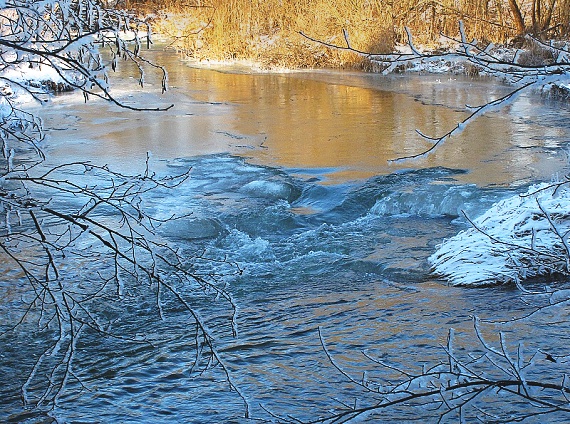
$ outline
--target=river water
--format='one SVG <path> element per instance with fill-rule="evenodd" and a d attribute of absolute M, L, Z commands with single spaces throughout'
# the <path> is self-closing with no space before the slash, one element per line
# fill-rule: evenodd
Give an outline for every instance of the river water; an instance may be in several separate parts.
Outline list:
<path fill-rule="evenodd" d="M 275 421 L 271 414 L 305 420 L 321 417 L 345 404 L 366 404 L 367 395 L 356 389 L 331 364 L 321 345 L 318 328 L 337 363 L 358 380 L 365 371 L 378 378 L 397 377 L 393 370 L 381 369 L 361 352 L 414 372 L 443 360 L 448 328 L 453 328 L 463 352 L 477 351 L 471 316 L 507 320 L 532 311 L 514 287 L 454 288 L 432 276 L 426 259 L 440 242 L 466 226 L 459 213 L 461 209 L 475 217 L 500 198 L 524 191 L 529 184 L 569 172 L 565 145 L 570 139 L 569 106 L 528 93 L 498 111 L 482 116 L 427 158 L 394 163 L 389 160 L 421 151 L 427 145 L 415 132 L 416 128 L 431 136 L 447 131 L 466 115 L 465 104 L 478 105 L 507 92 L 508 88 L 492 80 L 439 75 L 409 75 L 385 76 L 348 72 L 251 73 L 235 67 L 211 69 L 184 64 L 173 52 L 152 51 L 152 59 L 168 67 L 171 90 L 157 95 L 158 84 L 150 75 L 144 90 L 136 91 L 126 71 L 114 79 L 114 96 L 132 105 L 176 105 L 166 112 L 131 112 L 97 100 L 84 104 L 81 95 L 61 95 L 41 110 L 48 136 L 44 144 L 49 163 L 87 159 L 126 173 L 143 171 L 147 152 L 151 152 L 151 165 L 160 175 L 192 169 L 190 180 L 172 192 L 159 191 L 144 200 L 156 217 L 192 213 L 187 219 L 163 227 L 164 238 L 186 249 L 207 252 L 208 257 L 237 262 L 244 273 L 225 277 L 238 308 L 238 335 L 215 329 L 217 347 L 235 384 L 248 401 L 252 418 Z M 125 326 L 170 335 L 168 342 L 143 347 L 86 334 L 75 367 L 84 387 L 72 383 L 50 415 L 62 422 L 156 422 L 246 422 L 243 400 L 229 386 L 219 367 L 197 376 L 188 370 L 195 348 L 183 331 L 184 321 L 161 323 L 135 311 Z M 23 411 L 18 390 L 43 342 L 24 328 L 1 336 L 2 379 L 0 413 L 14 422 L 50 422 L 45 416 Z M 512 347 L 521 339 L 529 352 L 539 348 L 563 355 L 567 343 L 568 321 L 548 316 L 504 325 L 487 324 L 485 331 L 493 341 L 498 330 L 504 331 Z M 375 418 L 374 422 L 399 420 L 437 422 L 437 411 L 401 408 Z M 3 283 L 3 299 L 18 298 L 18 292 Z M 205 318 L 219 313 L 220 304 L 202 307 Z M 1 311 L 12 324 L 18 316 L 3 306 Z M 224 272 L 225 263 L 211 262 L 212 272 Z"/>

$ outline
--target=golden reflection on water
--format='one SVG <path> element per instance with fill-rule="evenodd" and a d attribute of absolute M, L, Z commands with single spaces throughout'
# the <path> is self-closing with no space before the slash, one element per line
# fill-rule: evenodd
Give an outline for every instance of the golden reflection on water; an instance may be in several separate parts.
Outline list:
<path fill-rule="evenodd" d="M 131 112 L 100 102 L 84 105 L 78 101 L 71 112 L 64 102 L 56 106 L 56 113 L 46 110 L 50 127 L 73 127 L 73 138 L 66 134 L 65 150 L 55 148 L 54 155 L 73 155 L 115 161 L 127 165 L 137 161 L 143 163 L 147 150 L 162 158 L 184 157 L 218 153 L 239 154 L 258 164 L 304 170 L 319 168 L 328 181 L 333 183 L 390 173 L 401 168 L 442 166 L 471 170 L 462 180 L 483 185 L 504 185 L 538 179 L 549 179 L 553 173 L 565 168 L 566 160 L 556 153 L 547 158 L 543 153 L 544 141 L 540 137 L 544 129 L 513 118 L 510 113 L 527 113 L 534 108 L 526 97 L 500 113 L 490 113 L 474 121 L 461 133 L 446 141 L 434 154 L 422 159 L 390 164 L 392 159 L 420 152 L 430 145 L 415 133 L 417 128 L 429 136 L 445 133 L 467 115 L 465 104 L 481 104 L 497 96 L 501 89 L 498 85 L 473 80 L 411 76 L 387 77 L 335 72 L 320 73 L 256 74 L 235 73 L 188 67 L 175 56 L 162 52 L 157 59 L 169 67 L 171 91 L 163 96 L 144 93 L 130 93 L 133 82 L 118 81 L 119 97 L 133 104 L 149 106 L 172 103 L 176 106 L 167 112 Z M 564 137 L 566 129 L 548 129 L 560 133 L 548 138 Z M 67 110 L 67 122 L 62 110 Z"/>
<path fill-rule="evenodd" d="M 411 76 L 398 78 L 376 76 L 369 80 L 366 74 L 308 73 L 277 75 L 246 75 L 195 69 L 186 87 L 196 87 L 205 83 L 208 88 L 195 95 L 199 100 L 213 102 L 229 102 L 237 105 L 224 123 L 231 127 L 231 132 L 248 136 L 257 143 L 261 140 L 262 146 L 243 153 L 253 161 L 265 165 L 293 168 L 333 168 L 328 178 L 334 182 L 388 173 L 400 168 L 443 166 L 470 170 L 470 174 L 462 179 L 484 185 L 508 185 L 515 181 L 521 183 L 534 179 L 549 179 L 555 170 L 565 168 L 566 162 L 562 155 L 545 157 L 542 150 L 545 142 L 540 138 L 545 129 L 524 121 L 518 123 L 509 113 L 528 114 L 535 108 L 534 100 L 523 97 L 500 113 L 490 113 L 475 120 L 461 133 L 448 140 L 433 154 L 426 158 L 394 164 L 390 160 L 422 151 L 430 145 L 416 133 L 417 128 L 427 135 L 438 135 L 447 132 L 468 115 L 467 105 L 480 105 L 496 97 L 506 88 L 486 81 Z M 557 133 L 549 138 L 563 140 L 567 130 L 548 128 Z M 533 148 L 521 150 L 520 145 Z"/>

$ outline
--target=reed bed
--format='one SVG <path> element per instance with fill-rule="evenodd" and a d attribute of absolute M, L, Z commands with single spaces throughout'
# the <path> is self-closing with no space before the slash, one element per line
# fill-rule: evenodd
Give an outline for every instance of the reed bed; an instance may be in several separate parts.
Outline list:
<path fill-rule="evenodd" d="M 515 0 L 524 22 L 525 28 L 518 27 L 510 0 L 401 0 L 397 2 L 383 0 L 125 0 L 125 6 L 147 14 L 154 13 L 154 30 L 170 37 L 175 48 L 198 60 L 250 60 L 272 68 L 333 67 L 366 69 L 371 66 L 367 60 L 352 53 L 329 49 L 309 41 L 300 35 L 301 31 L 317 39 L 343 45 L 343 30 L 347 29 L 353 48 L 376 53 L 392 52 L 397 43 L 406 43 L 407 37 L 404 28 L 409 26 L 417 43 L 435 48 L 443 42 L 441 33 L 457 37 L 459 19 L 464 21 L 468 36 L 482 41 L 506 44 L 526 32 L 553 37 L 569 36 L 570 30 L 570 0 Z"/>

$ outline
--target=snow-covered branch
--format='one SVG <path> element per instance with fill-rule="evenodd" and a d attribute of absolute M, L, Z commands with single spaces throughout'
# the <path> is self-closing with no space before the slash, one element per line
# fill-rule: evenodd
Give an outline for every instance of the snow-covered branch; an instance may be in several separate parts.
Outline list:
<path fill-rule="evenodd" d="M 417 129 L 418 134 L 425 140 L 430 142 L 431 146 L 414 154 L 397 158 L 394 160 L 406 160 L 420 157 L 430 154 L 447 139 L 460 132 L 471 122 L 478 117 L 488 112 L 502 107 L 513 101 L 520 93 L 533 87 L 540 88 L 562 87 L 570 97 L 570 48 L 568 43 L 546 43 L 529 35 L 525 36 L 527 44 L 540 50 L 540 58 L 534 58 L 528 50 L 520 49 L 505 53 L 505 49 L 498 48 L 493 44 L 482 44 L 476 40 L 468 41 L 463 23 L 459 23 L 459 38 L 441 34 L 454 47 L 446 51 L 433 53 L 422 49 L 414 44 L 411 31 L 406 27 L 408 43 L 401 52 L 386 54 L 362 51 L 352 46 L 349 39 L 348 31 L 344 31 L 345 45 L 335 44 L 316 39 L 301 32 L 302 36 L 312 41 L 333 49 L 348 51 L 366 58 L 385 74 L 413 67 L 420 68 L 444 62 L 467 64 L 481 74 L 493 76 L 512 84 L 512 90 L 507 94 L 476 107 L 465 106 L 470 112 L 466 118 L 442 134 L 428 135 Z"/>
<path fill-rule="evenodd" d="M 520 422 L 532 417 L 564 419 L 570 415 L 570 388 L 567 382 L 564 358 L 556 358 L 539 350 L 527 356 L 521 343 L 510 345 L 504 333 L 499 333 L 497 341 L 490 341 L 483 335 L 482 324 L 478 318 L 473 318 L 474 339 L 478 341 L 478 349 L 471 351 L 455 346 L 455 331 L 450 329 L 446 345 L 441 347 L 444 354 L 442 360 L 412 368 L 404 368 L 377 358 L 366 352 L 362 352 L 376 372 L 362 376 L 352 375 L 335 357 L 325 339 L 322 329 L 319 329 L 319 337 L 325 353 L 330 363 L 353 388 L 352 392 L 357 402 L 336 400 L 343 406 L 332 408 L 322 417 L 307 422 L 314 423 L 340 423 L 358 421 L 373 421 L 388 417 L 393 420 L 399 410 L 403 410 L 414 416 L 430 417 L 440 422 L 486 422 L 490 419 L 494 422 Z M 302 422 L 293 418 L 279 417 L 282 422 Z M 550 369 L 550 375 L 546 377 L 543 372 L 545 365 Z"/>
<path fill-rule="evenodd" d="M 21 315 L 8 331 L 17 331 L 24 324 L 33 322 L 47 334 L 26 379 L 22 381 L 21 394 L 26 407 L 51 409 L 70 386 L 85 388 L 74 368 L 78 342 L 84 334 L 104 336 L 126 342 L 153 345 L 166 341 L 147 338 L 143 328 L 131 331 L 114 323 L 128 317 L 113 317 L 113 310 L 134 301 L 154 305 L 147 308 L 158 318 L 167 319 L 170 313 L 185 314 L 187 323 L 183 333 L 190 334 L 197 354 L 189 367 L 190 372 L 201 372 L 216 365 L 226 373 L 229 384 L 243 399 L 247 416 L 247 402 L 231 378 L 217 350 L 206 318 L 201 316 L 197 303 L 217 300 L 224 305 L 223 328 L 236 335 L 236 305 L 218 274 L 197 271 L 198 265 L 210 261 L 201 254 L 183 253 L 160 237 L 161 225 L 184 217 L 155 218 L 148 210 L 145 200 L 154 192 L 171 191 L 184 184 L 189 175 L 189 169 L 179 175 L 160 177 L 151 172 L 148 158 L 143 172 L 138 175 L 127 175 L 87 160 L 46 166 L 42 149 L 42 120 L 27 111 L 20 96 L 27 95 L 44 104 L 52 91 L 79 90 L 87 98 L 94 96 L 132 110 L 164 110 L 160 108 L 126 105 L 112 95 L 107 73 L 118 66 L 119 60 L 129 60 L 137 66 L 139 85 L 144 85 L 145 70 L 150 67 L 162 73 L 162 89 L 166 91 L 166 70 L 141 57 L 142 44 L 150 42 L 150 27 L 123 11 L 108 9 L 99 0 L 0 0 L 0 253 L 4 267 L 14 270 L 14 283 L 19 285 L 22 297 Z M 237 265 L 229 264 L 233 273 L 241 271 Z M 100 52 L 104 47 L 109 53 L 109 59 Z"/>
<path fill-rule="evenodd" d="M 27 69 L 39 69 L 48 70 L 60 80 L 66 89 L 80 89 L 86 94 L 103 98 L 125 107 L 138 110 L 138 108 L 123 104 L 112 96 L 108 82 L 108 70 L 116 68 L 119 59 L 129 60 L 135 63 L 139 70 L 139 83 L 144 85 L 144 67 L 149 66 L 159 69 L 163 73 L 162 89 L 166 90 L 166 72 L 162 67 L 152 64 L 139 55 L 143 44 L 149 45 L 151 33 L 149 24 L 139 20 L 123 11 L 104 8 L 97 0 L 71 0 L 51 1 L 13 0 L 7 2 L 0 10 L 0 68 L 5 84 L 12 85 L 26 85 L 28 92 L 37 96 L 46 91 L 25 84 Z M 110 53 L 110 64 L 105 63 L 100 52 L 100 47 L 105 47 Z"/>
<path fill-rule="evenodd" d="M 160 238 L 160 228 L 164 223 L 184 217 L 171 217 L 165 220 L 154 218 L 146 212 L 142 197 L 154 190 L 174 190 L 188 178 L 188 173 L 160 178 L 146 170 L 139 175 L 128 176 L 88 162 L 76 162 L 61 165 L 45 171 L 35 168 L 4 177 L 5 185 L 15 184 L 23 189 L 8 192 L 0 199 L 4 216 L 0 236 L 0 248 L 8 260 L 21 271 L 28 285 L 25 312 L 18 323 L 35 319 L 39 327 L 54 327 L 58 329 L 55 343 L 41 354 L 22 388 L 22 396 L 26 403 L 41 407 L 57 401 L 72 374 L 74 346 L 82 331 L 95 332 L 105 336 L 134 343 L 150 343 L 140 332 L 131 335 L 114 329 L 99 312 L 101 302 L 119 303 L 134 296 L 153 297 L 157 316 L 166 317 L 174 301 L 187 313 L 189 324 L 194 326 L 196 346 L 202 353 L 193 367 L 202 369 L 215 365 L 225 367 L 215 347 L 206 321 L 194 306 L 195 298 L 219 299 L 229 306 L 227 322 L 231 325 L 229 331 L 235 333 L 235 303 L 218 276 L 194 271 L 195 264 L 209 260 L 198 256 L 186 257 Z M 29 196 L 39 191 L 45 193 L 43 198 Z M 51 376 L 46 380 L 42 377 L 47 374 Z"/>

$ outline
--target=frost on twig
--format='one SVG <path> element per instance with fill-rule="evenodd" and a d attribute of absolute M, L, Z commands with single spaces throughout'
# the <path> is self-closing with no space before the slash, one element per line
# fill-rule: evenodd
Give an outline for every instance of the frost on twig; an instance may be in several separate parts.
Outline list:
<path fill-rule="evenodd" d="M 42 145 L 42 121 L 28 112 L 18 96 L 23 93 L 42 103 L 49 97 L 46 87 L 30 76 L 45 73 L 58 84 L 83 92 L 85 99 L 99 97 L 127 109 L 160 111 L 168 108 L 139 107 L 123 104 L 112 95 L 107 72 L 124 59 L 134 63 L 139 73 L 139 84 L 143 86 L 145 68 L 157 69 L 162 75 L 162 89 L 166 90 L 166 73 L 164 69 L 145 60 L 140 54 L 142 43 L 150 43 L 148 25 L 124 12 L 105 8 L 98 0 L 54 0 L 46 1 L 9 0 L 0 2 L 0 261 L 9 276 L 0 283 L 16 288 L 21 299 L 14 311 L 16 319 L 3 323 L 1 337 L 8 337 L 34 325 L 38 334 L 34 360 L 21 384 L 21 397 L 26 408 L 51 409 L 60 401 L 69 387 L 86 388 L 75 366 L 83 337 L 99 336 L 127 343 L 153 346 L 166 340 L 168 334 L 147 332 L 141 327 L 128 332 L 120 322 L 129 320 L 126 310 L 144 304 L 156 320 L 166 322 L 174 314 L 185 316 L 184 335 L 194 343 L 195 356 L 187 361 L 188 373 L 199 373 L 216 365 L 224 371 L 230 387 L 243 399 L 246 416 L 248 412 L 247 401 L 234 383 L 216 348 L 209 320 L 200 313 L 199 304 L 216 301 L 224 311 L 216 315 L 217 327 L 236 335 L 236 306 L 220 275 L 198 270 L 198 265 L 210 261 L 202 252 L 183 252 L 161 238 L 161 225 L 181 217 L 156 218 L 148 211 L 146 199 L 158 190 L 162 193 L 177 189 L 189 178 L 189 169 L 175 176 L 159 176 L 152 172 L 147 159 L 144 171 L 137 175 L 127 175 L 85 160 L 46 166 Z M 106 63 L 99 51 L 104 46 L 110 53 L 110 62 Z M 240 273 L 238 265 L 230 264 L 231 272 Z"/>
<path fill-rule="evenodd" d="M 531 187 L 525 194 L 512 196 L 495 204 L 482 215 L 474 219 L 467 218 L 472 227 L 462 231 L 439 245 L 436 251 L 429 259 L 435 273 L 446 278 L 449 284 L 470 286 L 512 283 L 517 283 L 536 276 L 570 275 L 570 251 L 567 238 L 570 233 L 570 216 L 567 208 L 570 203 L 570 188 L 566 181 L 553 184 L 545 183 Z"/>
<path fill-rule="evenodd" d="M 152 345 L 158 341 L 147 337 L 142 329 L 133 335 L 116 328 L 102 304 L 116 309 L 122 303 L 128 304 L 138 297 L 143 304 L 154 298 L 155 315 L 165 320 L 176 309 L 186 314 L 188 326 L 185 332 L 194 333 L 197 355 L 190 369 L 202 370 L 216 365 L 226 369 L 217 351 L 206 319 L 202 317 L 195 304 L 202 301 L 219 299 L 228 306 L 225 325 L 230 333 L 235 331 L 235 304 L 220 276 L 196 271 L 195 265 L 209 260 L 198 253 L 192 256 L 180 252 L 160 238 L 161 225 L 178 217 L 158 220 L 147 213 L 144 199 L 154 190 L 174 190 L 188 179 L 188 171 L 176 176 L 158 177 L 147 169 L 139 175 L 125 175 L 88 162 L 65 163 L 43 171 L 37 167 L 8 174 L 4 178 L 4 182 L 20 189 L 13 189 L 0 198 L 0 208 L 5 217 L 0 228 L 0 251 L 9 263 L 20 271 L 24 304 L 19 321 L 13 324 L 13 330 L 23 323 L 35 322 L 39 329 L 54 331 L 54 340 L 39 356 L 22 387 L 22 400 L 39 408 L 56 403 L 70 380 L 81 382 L 72 371 L 77 341 L 82 333 L 95 333 L 126 342 Z"/>
<path fill-rule="evenodd" d="M 542 352 L 526 353 L 521 342 L 512 346 L 504 332 L 499 332 L 497 340 L 491 340 L 483 334 L 482 323 L 475 316 L 473 332 L 477 346 L 471 351 L 455 345 L 455 331 L 450 329 L 446 345 L 441 347 L 443 358 L 412 367 L 403 367 L 378 358 L 366 352 L 361 353 L 370 363 L 370 371 L 362 377 L 352 374 L 334 355 L 320 328 L 319 335 L 324 352 L 330 363 L 352 388 L 351 395 L 358 400 L 350 402 L 337 399 L 342 406 L 329 409 L 323 417 L 308 421 L 312 423 L 336 423 L 393 420 L 403 411 L 410 417 L 437 422 L 524 422 L 527 418 L 540 417 L 543 421 L 552 417 L 563 420 L 570 415 L 570 386 L 567 381 L 565 363 Z M 286 419 L 280 417 L 282 422 L 303 422 L 296 419 Z M 544 369 L 549 369 L 550 375 L 544 376 Z"/>
<path fill-rule="evenodd" d="M 44 100 L 46 91 L 64 91 L 74 89 L 81 90 L 87 99 L 91 96 L 105 99 L 126 108 L 141 110 L 145 109 L 123 104 L 111 94 L 108 78 L 109 69 L 115 70 L 119 60 L 128 60 L 135 64 L 139 73 L 139 85 L 144 85 L 145 67 L 151 67 L 162 73 L 162 91 L 167 89 L 167 75 L 165 69 L 148 61 L 141 56 L 142 44 L 150 45 L 150 28 L 148 23 L 137 19 L 125 12 L 103 7 L 98 0 L 58 1 L 47 1 L 7 0 L 0 8 L 0 84 L 4 100 L 10 102 L 14 93 L 23 90 L 37 100 Z M 100 52 L 102 46 L 110 53 L 110 61 L 106 61 Z"/>

